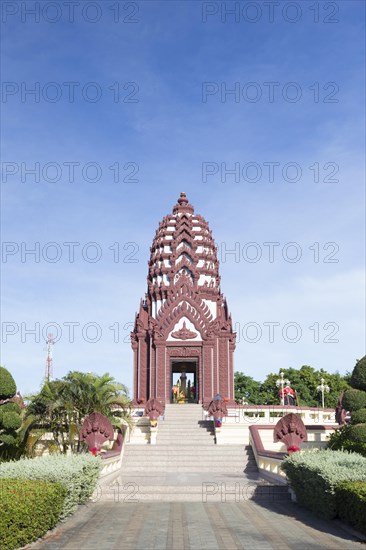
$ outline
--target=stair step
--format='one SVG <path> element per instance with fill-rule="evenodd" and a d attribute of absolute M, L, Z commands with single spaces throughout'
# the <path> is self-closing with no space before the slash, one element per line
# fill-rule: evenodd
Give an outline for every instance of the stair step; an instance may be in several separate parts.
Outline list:
<path fill-rule="evenodd" d="M 179 466 L 179 468 L 175 467 L 172 465 L 163 465 L 157 466 L 149 465 L 149 472 L 164 473 L 169 473 L 167 472 L 176 473 L 179 471 L 179 473 L 194 473 L 194 472 L 202 474 L 223 474 L 240 475 L 249 472 L 257 472 L 257 467 L 249 468 L 243 466 L 235 468 L 227 466 L 225 467 L 215 466 L 203 468 L 198 472 L 190 466 Z M 146 472 L 146 465 L 143 465 L 139 467 L 130 468 L 123 470 L 123 475 L 133 476 L 134 473 Z"/>
<path fill-rule="evenodd" d="M 253 493 L 257 486 L 259 477 L 255 459 L 251 447 L 240 443 L 232 446 L 216 445 L 213 421 L 205 417 L 201 405 L 166 405 L 164 418 L 158 422 L 156 445 L 126 444 L 120 477 L 125 481 L 125 491 L 119 494 L 128 501 L 131 495 L 131 484 L 138 489 L 138 499 L 144 501 L 174 501 L 178 502 L 189 501 L 202 501 L 202 483 L 220 486 L 233 484 L 234 480 L 241 484 L 243 491 L 250 487 Z M 220 501 L 222 497 L 214 491 L 210 496 L 212 501 Z M 235 490 L 233 495 L 228 494 L 226 500 L 235 500 Z"/>
<path fill-rule="evenodd" d="M 187 464 L 188 457 L 185 459 L 178 456 L 174 457 L 161 455 L 153 456 L 149 456 L 143 457 L 140 455 L 129 455 L 124 458 L 126 458 L 125 463 L 133 462 L 137 460 L 140 462 L 146 462 L 150 464 L 156 463 L 155 464 L 163 462 L 167 464 L 172 463 L 177 466 Z M 251 462 L 255 463 L 254 458 L 248 457 L 233 457 L 229 458 L 225 457 L 214 457 L 210 457 L 200 458 L 199 461 L 194 461 L 194 464 L 247 464 Z M 190 462 L 192 463 L 192 459 Z"/>
<path fill-rule="evenodd" d="M 172 457 L 179 456 L 185 456 L 192 459 L 203 457 L 205 456 L 210 457 L 218 457 L 222 456 L 227 458 L 232 456 L 239 457 L 249 456 L 253 458 L 254 454 L 246 451 L 234 451 L 230 453 L 225 450 L 223 452 L 221 449 L 217 450 L 218 446 L 210 444 L 201 449 L 197 444 L 197 449 L 192 449 L 192 445 L 185 445 L 183 450 L 181 445 L 176 445 L 171 449 L 162 448 L 164 445 L 139 445 L 140 449 L 131 449 L 126 446 L 125 455 L 135 454 L 149 456 L 159 455 Z"/>

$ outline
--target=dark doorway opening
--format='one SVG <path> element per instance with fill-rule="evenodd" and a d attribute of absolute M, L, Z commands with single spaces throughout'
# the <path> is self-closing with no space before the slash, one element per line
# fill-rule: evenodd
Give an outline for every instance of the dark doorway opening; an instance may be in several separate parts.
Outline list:
<path fill-rule="evenodd" d="M 171 395 L 171 403 L 183 404 L 184 403 L 198 403 L 198 359 L 187 359 L 183 360 L 171 359 L 171 386 L 172 390 Z"/>

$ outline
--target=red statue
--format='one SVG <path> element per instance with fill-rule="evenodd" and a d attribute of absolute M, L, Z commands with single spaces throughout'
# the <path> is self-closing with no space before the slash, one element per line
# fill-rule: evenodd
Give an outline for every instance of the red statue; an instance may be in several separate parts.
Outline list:
<path fill-rule="evenodd" d="M 295 406 L 297 401 L 297 395 L 296 391 L 291 388 L 291 387 L 287 385 L 282 389 L 280 389 L 279 394 L 280 394 L 281 402 L 281 404 L 283 399 L 283 405 L 290 405 Z"/>

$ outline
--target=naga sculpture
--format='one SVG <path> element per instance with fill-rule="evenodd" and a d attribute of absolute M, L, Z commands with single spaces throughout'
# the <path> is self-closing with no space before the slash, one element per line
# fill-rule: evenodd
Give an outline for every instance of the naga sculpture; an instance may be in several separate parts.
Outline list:
<path fill-rule="evenodd" d="M 304 424 L 300 417 L 293 413 L 289 413 L 279 420 L 274 429 L 273 441 L 275 442 L 282 441 L 286 446 L 289 453 L 300 450 L 300 445 L 302 441 L 307 441 L 307 432 Z"/>
<path fill-rule="evenodd" d="M 144 414 L 150 418 L 150 421 L 157 421 L 158 418 L 164 414 L 164 407 L 161 402 L 157 399 L 156 398 L 152 398 L 147 401 L 145 408 Z"/>
<path fill-rule="evenodd" d="M 94 412 L 85 418 L 85 419 L 80 430 L 79 439 L 87 443 L 89 450 L 94 449 L 99 450 L 106 441 L 114 439 L 114 430 L 110 420 L 99 412 Z"/>

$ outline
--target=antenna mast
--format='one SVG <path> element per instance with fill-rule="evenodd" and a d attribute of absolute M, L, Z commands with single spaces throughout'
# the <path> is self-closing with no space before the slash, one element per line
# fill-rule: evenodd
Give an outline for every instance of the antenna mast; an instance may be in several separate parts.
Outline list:
<path fill-rule="evenodd" d="M 53 376 L 53 353 L 54 337 L 52 333 L 48 333 L 46 342 L 47 346 L 47 356 L 46 361 L 45 378 L 48 382 Z"/>

